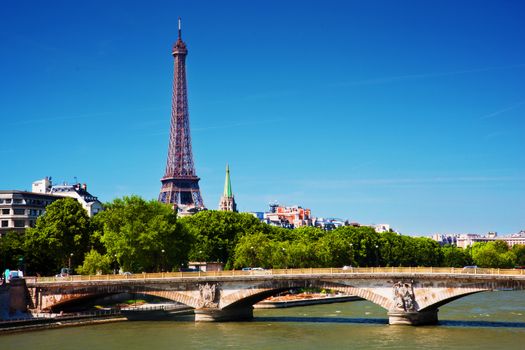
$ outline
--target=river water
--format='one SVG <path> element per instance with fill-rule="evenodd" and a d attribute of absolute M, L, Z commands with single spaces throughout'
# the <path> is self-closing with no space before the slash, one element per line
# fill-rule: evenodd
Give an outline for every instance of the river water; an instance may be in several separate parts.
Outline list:
<path fill-rule="evenodd" d="M 121 349 L 129 350 L 140 349 L 156 350 L 165 349 L 317 349 L 525 349 L 525 291 L 488 292 L 472 295 L 442 306 L 439 313 L 440 324 L 436 326 L 413 327 L 409 326 L 389 326 L 385 310 L 367 301 L 362 301 L 281 309 L 254 309 L 254 321 L 245 322 L 209 323 L 196 323 L 191 320 L 136 322 L 122 322 L 19 333 L 0 336 L 0 350 L 39 349 L 43 350 L 72 349 L 78 350 Z"/>

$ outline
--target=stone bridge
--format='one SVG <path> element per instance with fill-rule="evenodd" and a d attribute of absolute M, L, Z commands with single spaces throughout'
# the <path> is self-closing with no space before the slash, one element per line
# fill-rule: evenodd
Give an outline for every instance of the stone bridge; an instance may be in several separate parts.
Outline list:
<path fill-rule="evenodd" d="M 464 296 L 484 291 L 507 290 L 523 290 L 525 286 L 525 274 L 523 270 L 431 268 L 353 268 L 346 270 L 334 269 L 265 270 L 261 271 L 231 271 L 191 273 L 140 274 L 127 276 L 112 275 L 92 276 L 73 276 L 65 278 L 42 278 L 26 279 L 32 298 L 32 307 L 42 311 L 47 310 L 58 310 L 69 303 L 81 301 L 85 299 L 121 293 L 138 293 L 151 295 L 182 303 L 195 308 L 195 321 L 223 321 L 249 319 L 253 317 L 253 305 L 262 300 L 287 290 L 305 287 L 312 288 L 331 289 L 345 294 L 358 296 L 382 307 L 387 310 L 390 324 L 407 324 L 416 325 L 437 323 L 438 308 L 442 305 Z"/>

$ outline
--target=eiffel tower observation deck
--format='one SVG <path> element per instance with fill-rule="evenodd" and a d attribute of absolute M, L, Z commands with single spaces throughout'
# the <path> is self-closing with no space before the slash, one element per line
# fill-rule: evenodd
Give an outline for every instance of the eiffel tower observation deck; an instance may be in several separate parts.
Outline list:
<path fill-rule="evenodd" d="M 172 54 L 174 58 L 174 71 L 172 105 L 171 121 L 169 143 L 165 173 L 161 181 L 162 184 L 158 200 L 163 203 L 168 203 L 173 205 L 174 209 L 182 213 L 191 213 L 204 209 L 204 205 L 198 183 L 200 179 L 196 174 L 193 159 L 190 130 L 187 90 L 185 61 L 188 51 L 181 37 L 181 21 L 179 17 L 178 28 L 178 38 L 173 47 Z"/>

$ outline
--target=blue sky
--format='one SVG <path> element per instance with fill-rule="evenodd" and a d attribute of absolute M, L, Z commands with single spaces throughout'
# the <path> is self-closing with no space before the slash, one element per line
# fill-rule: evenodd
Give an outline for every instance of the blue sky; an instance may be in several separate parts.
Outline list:
<path fill-rule="evenodd" d="M 183 17 L 183 38 L 188 45 L 187 72 L 194 160 L 206 206 L 216 209 L 223 187 L 226 163 L 230 164 L 233 191 L 241 211 L 264 211 L 270 201 L 311 208 L 314 215 L 345 218 L 365 224 L 388 223 L 404 234 L 514 232 L 525 229 L 525 21 L 525 2 L 521 1 L 258 1 L 5 1 L 0 4 L 0 188 L 25 190 L 34 180 L 51 175 L 55 181 L 86 182 L 90 191 L 104 201 L 134 193 L 149 199 L 157 197 L 166 161 L 171 102 L 172 68 L 171 47 L 177 36 L 177 16 Z"/>

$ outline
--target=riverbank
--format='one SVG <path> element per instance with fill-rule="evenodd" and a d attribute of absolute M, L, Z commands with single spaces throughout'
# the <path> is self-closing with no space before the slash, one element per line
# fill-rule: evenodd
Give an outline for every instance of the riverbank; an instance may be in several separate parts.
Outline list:
<path fill-rule="evenodd" d="M 303 306 L 344 302 L 362 300 L 362 298 L 356 296 L 342 295 L 335 295 L 316 293 L 313 294 L 309 293 L 301 293 L 299 294 L 292 294 L 268 298 L 254 305 L 254 309 L 264 309 L 283 308 Z"/>
<path fill-rule="evenodd" d="M 72 315 L 68 316 L 46 317 L 30 318 L 4 321 L 0 321 L 0 335 L 22 332 L 58 328 L 80 326 L 94 324 L 98 324 L 116 322 L 127 321 L 126 317 L 114 313 L 104 315 L 100 314 L 92 315 Z"/>
<path fill-rule="evenodd" d="M 139 306 L 119 309 L 97 311 L 92 313 L 78 314 L 35 314 L 19 319 L 0 321 L 0 335 L 21 332 L 67 327 L 106 323 L 128 321 L 132 321 L 159 320 L 191 315 L 193 314 L 193 309 L 189 307 L 181 305 L 163 304 L 144 304 Z M 317 293 L 299 293 L 273 297 L 267 299 L 254 305 L 254 309 L 269 309 L 286 308 L 320 304 L 326 304 L 361 300 L 361 298 L 355 296 L 339 295 L 329 295 Z"/>

